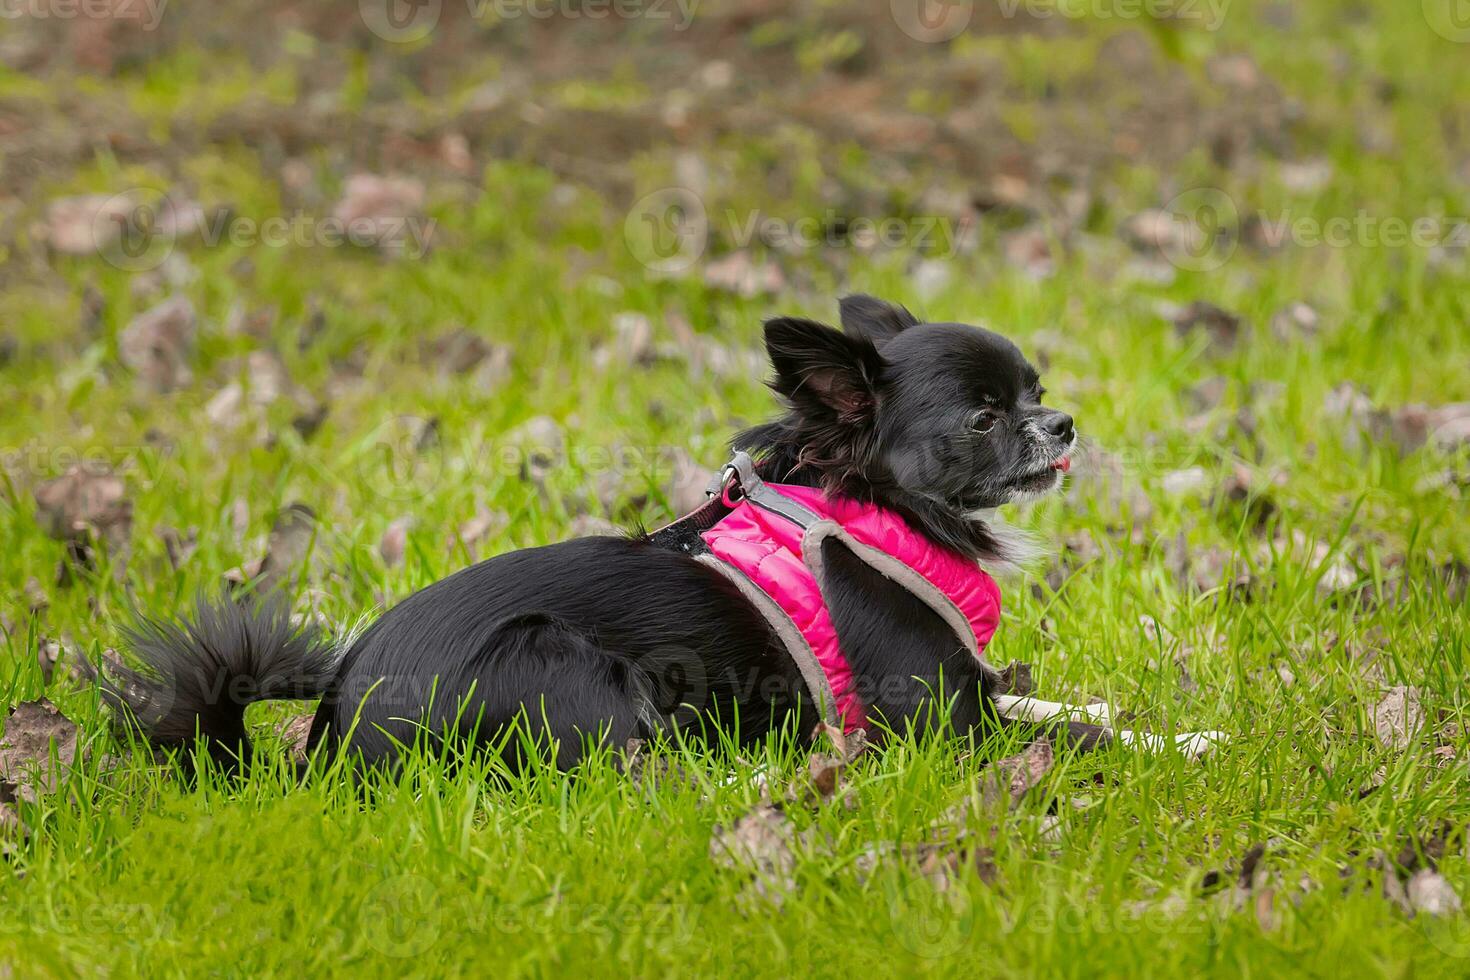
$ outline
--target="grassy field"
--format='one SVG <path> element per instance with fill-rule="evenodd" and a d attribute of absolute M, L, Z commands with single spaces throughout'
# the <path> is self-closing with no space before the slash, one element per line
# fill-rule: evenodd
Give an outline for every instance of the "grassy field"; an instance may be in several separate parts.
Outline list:
<path fill-rule="evenodd" d="M 1470 360 L 1470 32 L 1456 30 L 1451 3 L 1234 1 L 1216 21 L 1138 19 L 1131 5 L 974 4 L 957 34 L 825 4 L 706 3 L 683 30 L 649 16 L 594 24 L 567 4 L 560 24 L 454 9 L 416 42 L 376 37 L 350 4 L 170 7 L 150 31 L 54 18 L 14 22 L 0 52 L 0 704 L 48 699 L 79 727 L 75 757 L 48 786 L 18 775 L 0 794 L 0 976 L 360 973 L 378 975 L 938 973 L 949 975 L 1470 975 L 1470 922 L 1452 895 L 1470 891 L 1467 583 Z M 1023 732 L 984 746 L 896 743 L 847 766 L 838 798 L 812 801 L 806 754 L 784 740 L 755 755 L 661 747 L 637 779 L 602 758 L 571 777 L 541 770 L 503 784 L 424 756 L 364 798 L 340 773 L 293 787 L 283 765 L 265 765 L 241 784 L 187 785 L 142 749 L 116 741 L 75 657 L 107 658 L 133 608 L 169 612 L 258 570 L 338 633 L 480 556 L 674 515 L 735 428 L 772 410 L 758 354 L 761 318 L 781 311 L 834 320 L 837 295 L 857 289 L 1007 333 L 1042 367 L 1050 401 L 1074 414 L 1087 445 L 1065 495 L 1012 517 L 1048 540 L 1055 557 L 1010 582 L 993 660 L 1031 663 L 1041 696 L 1109 699 L 1138 729 L 1227 731 L 1233 741 L 1201 763 L 1120 750 L 1059 759 L 1016 799 L 989 790 L 993 762 L 1024 750 Z M 251 719 L 284 763 L 301 705 L 263 705 Z"/>

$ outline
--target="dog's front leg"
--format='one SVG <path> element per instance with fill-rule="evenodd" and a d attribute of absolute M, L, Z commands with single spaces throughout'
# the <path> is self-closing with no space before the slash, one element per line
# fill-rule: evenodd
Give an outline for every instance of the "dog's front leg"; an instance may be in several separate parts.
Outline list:
<path fill-rule="evenodd" d="M 1223 732 L 1212 731 L 1177 733 L 1172 740 L 1156 734 L 1109 728 L 1083 722 L 1071 721 L 1051 728 L 1049 734 L 1054 743 L 1060 748 L 1068 747 L 1089 751 L 1106 746 L 1116 740 L 1119 744 L 1130 747 L 1138 747 L 1151 752 L 1162 753 L 1171 747 L 1192 759 L 1198 759 L 1228 740 Z"/>
<path fill-rule="evenodd" d="M 988 680 L 952 630 L 927 604 L 859 559 L 841 542 L 830 537 L 821 544 L 824 570 L 823 592 L 842 649 L 853 670 L 855 685 L 872 720 L 898 730 L 968 732 L 1000 725 L 987 685 Z"/>

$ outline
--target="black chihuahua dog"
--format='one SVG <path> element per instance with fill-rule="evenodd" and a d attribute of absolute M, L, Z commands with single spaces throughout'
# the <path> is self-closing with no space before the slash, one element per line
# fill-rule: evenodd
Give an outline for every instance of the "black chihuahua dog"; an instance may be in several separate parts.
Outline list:
<path fill-rule="evenodd" d="M 321 697 L 307 747 L 344 748 L 364 765 L 391 764 L 418 739 L 505 751 L 504 732 L 524 723 L 554 752 L 557 766 L 570 769 L 598 739 L 615 745 L 670 729 L 708 740 L 721 733 L 747 744 L 794 722 L 811 732 L 819 715 L 798 670 L 770 624 L 731 581 L 680 548 L 643 533 L 626 538 L 593 537 L 501 555 L 459 571 L 403 600 L 343 648 L 293 625 L 282 599 L 201 604 L 188 622 L 144 622 L 129 639 L 145 670 L 103 681 L 104 692 L 154 744 L 191 750 L 200 743 L 217 764 L 232 769 L 249 760 L 245 707 L 256 701 Z M 804 485 L 889 508 L 933 542 L 974 561 L 1007 562 L 1017 555 L 989 516 L 1001 504 L 1037 497 L 1057 487 L 1075 439 L 1072 417 L 1043 405 L 1038 374 L 1011 342 L 991 331 L 956 323 L 920 323 L 906 309 L 865 296 L 850 296 L 840 302 L 842 331 L 805 319 L 780 317 L 765 324 L 765 341 L 786 413 L 737 435 L 733 446 L 750 454 L 766 481 Z M 1001 724 L 992 700 L 996 678 L 957 646 L 954 633 L 933 610 L 831 539 L 821 544 L 828 606 L 841 650 L 865 691 L 866 711 L 878 729 L 968 733 Z M 1081 741 L 1097 740 L 1101 729 L 1072 725 Z"/>

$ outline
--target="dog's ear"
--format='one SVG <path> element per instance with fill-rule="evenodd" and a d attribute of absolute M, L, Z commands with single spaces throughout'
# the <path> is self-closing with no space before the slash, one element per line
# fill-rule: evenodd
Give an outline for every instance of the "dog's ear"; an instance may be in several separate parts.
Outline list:
<path fill-rule="evenodd" d="M 863 294 L 855 294 L 844 297 L 839 301 L 840 319 L 844 331 L 850 336 L 867 340 L 875 346 L 880 348 L 904 329 L 915 325 L 919 322 L 906 308 Z"/>
<path fill-rule="evenodd" d="M 848 336 L 838 330 L 807 319 L 783 317 L 770 320 L 765 325 L 765 342 L 776 376 L 771 386 L 799 409 L 825 410 L 836 414 L 843 422 L 857 422 L 869 417 L 876 402 L 876 384 L 883 362 L 875 346 L 865 339 Z"/>

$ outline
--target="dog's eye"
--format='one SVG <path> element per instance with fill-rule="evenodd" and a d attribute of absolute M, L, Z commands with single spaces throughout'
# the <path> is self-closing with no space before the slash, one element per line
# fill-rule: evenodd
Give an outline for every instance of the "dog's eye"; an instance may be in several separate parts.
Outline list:
<path fill-rule="evenodd" d="M 978 434 L 986 434 L 994 428 L 999 418 L 996 413 L 987 409 L 982 409 L 972 414 L 969 421 L 969 429 Z"/>

